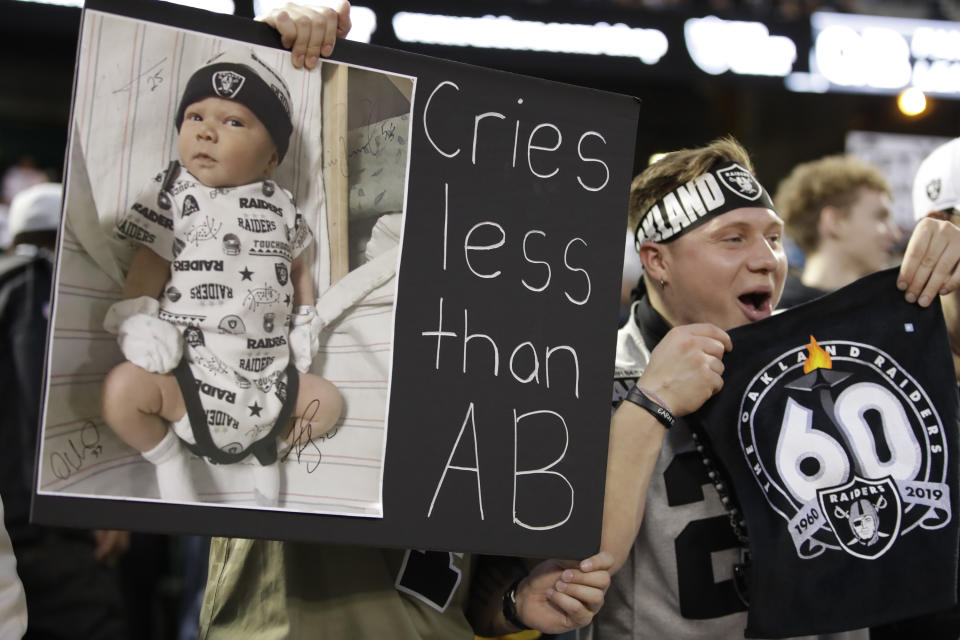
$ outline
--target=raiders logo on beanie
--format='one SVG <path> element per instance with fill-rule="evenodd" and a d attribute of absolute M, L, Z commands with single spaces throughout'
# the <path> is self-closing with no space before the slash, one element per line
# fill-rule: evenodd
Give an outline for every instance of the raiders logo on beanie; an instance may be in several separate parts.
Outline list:
<path fill-rule="evenodd" d="M 212 62 L 194 72 L 186 84 L 175 118 L 175 125 L 179 132 L 187 106 L 209 97 L 215 97 L 239 102 L 251 110 L 265 127 L 277 148 L 278 160 L 282 161 L 289 146 L 289 141 L 293 128 L 290 113 L 290 94 L 283 79 L 251 52 L 246 56 L 218 56 Z"/>

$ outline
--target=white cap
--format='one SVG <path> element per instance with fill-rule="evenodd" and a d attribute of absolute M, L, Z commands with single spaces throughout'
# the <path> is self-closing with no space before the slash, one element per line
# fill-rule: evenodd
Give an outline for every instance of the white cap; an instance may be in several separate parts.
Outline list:
<path fill-rule="evenodd" d="M 960 206 L 960 138 L 956 138 L 938 147 L 921 162 L 914 180 L 913 192 L 914 219 L 920 220 L 930 213 Z"/>
<path fill-rule="evenodd" d="M 16 243 L 16 236 L 21 233 L 36 231 L 55 231 L 59 228 L 62 193 L 62 185 L 58 183 L 42 183 L 28 188 L 18 193 L 10 204 L 8 222 L 8 233 L 14 244 Z"/>

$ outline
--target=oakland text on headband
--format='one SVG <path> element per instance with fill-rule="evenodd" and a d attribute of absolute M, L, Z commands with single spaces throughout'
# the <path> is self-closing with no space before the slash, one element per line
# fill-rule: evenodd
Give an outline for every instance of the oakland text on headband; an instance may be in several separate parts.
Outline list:
<path fill-rule="evenodd" d="M 713 217 L 738 208 L 751 207 L 774 209 L 772 199 L 753 174 L 738 163 L 724 160 L 717 163 L 705 173 L 668 193 L 651 206 L 638 222 L 635 232 L 637 250 L 646 241 L 667 242 L 698 226 Z"/>

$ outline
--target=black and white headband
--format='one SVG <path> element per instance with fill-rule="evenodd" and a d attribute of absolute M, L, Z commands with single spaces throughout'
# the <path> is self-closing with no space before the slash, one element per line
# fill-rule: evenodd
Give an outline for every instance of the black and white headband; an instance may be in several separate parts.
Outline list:
<path fill-rule="evenodd" d="M 738 208 L 755 207 L 775 209 L 772 199 L 753 174 L 738 163 L 722 160 L 705 173 L 670 192 L 658 200 L 641 218 L 635 231 L 637 250 L 645 241 L 668 242 L 716 216 Z"/>

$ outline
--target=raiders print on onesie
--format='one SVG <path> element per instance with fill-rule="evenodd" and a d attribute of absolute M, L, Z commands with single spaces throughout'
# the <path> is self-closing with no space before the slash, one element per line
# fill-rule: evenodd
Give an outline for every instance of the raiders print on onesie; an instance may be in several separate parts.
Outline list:
<path fill-rule="evenodd" d="M 289 348 L 286 329 L 292 314 L 293 287 L 290 278 L 290 263 L 312 240 L 311 232 L 294 206 L 290 194 L 269 180 L 238 187 L 209 189 L 197 181 L 177 162 L 146 187 L 117 226 L 126 237 L 147 246 L 171 263 L 170 278 L 160 298 L 159 318 L 180 327 L 184 337 L 184 358 L 174 371 L 187 404 L 187 415 L 172 426 L 194 452 L 218 463 L 236 462 L 253 453 L 263 465 L 275 462 L 277 454 L 274 440 L 280 427 L 277 420 L 287 402 L 289 378 L 296 384 L 296 376 L 288 376 Z M 191 416 L 189 397 L 198 393 L 203 416 Z"/>
<path fill-rule="evenodd" d="M 252 54 L 238 62 L 217 60 L 194 73 L 186 85 L 175 120 L 180 158 L 156 175 L 117 222 L 117 235 L 139 245 L 127 277 L 125 298 L 109 310 L 103 326 L 117 335 L 128 362 L 110 372 L 104 390 L 104 417 L 118 435 L 156 465 L 161 497 L 196 500 L 181 444 L 194 453 L 220 465 L 239 462 L 252 455 L 259 464 L 254 464 L 254 496 L 260 505 L 275 505 L 279 494 L 278 441 L 289 426 L 301 388 L 299 370 L 322 408 L 320 421 L 310 420 L 313 436 L 332 428 L 343 405 L 332 384 L 307 372 L 318 347 L 319 327 L 308 268 L 296 260 L 314 237 L 288 192 L 268 178 L 287 150 L 292 129 L 289 92 L 282 80 Z M 187 412 L 180 419 L 171 415 L 177 411 L 138 406 L 123 395 L 124 384 L 112 384 L 111 378 L 156 385 L 161 398 L 169 397 L 170 381 L 150 374 L 174 375 Z M 160 442 L 147 436 L 158 418 L 174 423 Z M 136 423 L 141 414 L 148 414 L 139 432 Z"/>

